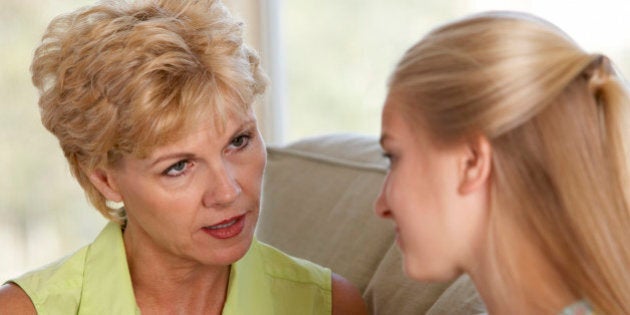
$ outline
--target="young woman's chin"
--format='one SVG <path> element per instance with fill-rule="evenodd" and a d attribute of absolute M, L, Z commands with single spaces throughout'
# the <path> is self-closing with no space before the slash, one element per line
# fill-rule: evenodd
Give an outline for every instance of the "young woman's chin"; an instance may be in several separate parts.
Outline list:
<path fill-rule="evenodd" d="M 463 273 L 460 269 L 445 263 L 439 263 L 436 261 L 414 261 L 403 254 L 403 270 L 408 277 L 421 282 L 447 282 L 455 279 Z"/>

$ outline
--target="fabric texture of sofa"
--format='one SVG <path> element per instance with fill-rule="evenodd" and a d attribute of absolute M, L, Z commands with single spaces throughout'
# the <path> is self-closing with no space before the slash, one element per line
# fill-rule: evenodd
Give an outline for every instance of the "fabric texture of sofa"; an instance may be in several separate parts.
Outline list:
<path fill-rule="evenodd" d="M 401 255 L 394 242 L 395 234 L 392 223 L 377 217 L 372 210 L 373 203 L 380 190 L 386 172 L 387 162 L 383 157 L 376 138 L 353 134 L 335 134 L 306 139 L 281 147 L 268 146 L 268 162 L 263 187 L 262 211 L 257 232 L 257 238 L 295 256 L 305 258 L 330 268 L 355 284 L 361 291 L 372 314 L 479 314 L 485 311 L 471 281 L 467 276 L 463 276 L 450 283 L 421 283 L 407 279 L 403 272 Z"/>

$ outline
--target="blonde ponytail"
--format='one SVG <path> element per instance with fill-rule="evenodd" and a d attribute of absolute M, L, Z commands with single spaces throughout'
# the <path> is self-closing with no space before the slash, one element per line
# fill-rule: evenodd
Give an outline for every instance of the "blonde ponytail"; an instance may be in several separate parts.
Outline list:
<path fill-rule="evenodd" d="M 630 100 L 626 88 L 605 57 L 586 53 L 563 32 L 549 23 L 530 15 L 511 12 L 489 12 L 463 19 L 434 30 L 406 52 L 390 79 L 390 94 L 401 96 L 411 125 L 425 129 L 439 143 L 454 143 L 476 134 L 484 134 L 493 145 L 492 200 L 490 216 L 491 243 L 506 287 L 515 287 L 527 280 L 527 259 L 514 246 L 526 242 L 536 248 L 559 277 L 558 281 L 574 296 L 589 301 L 597 311 L 607 314 L 630 314 L 630 263 L 629 160 Z M 522 297 L 533 304 L 532 297 Z"/>
<path fill-rule="evenodd" d="M 600 56 L 593 65 L 594 69 L 589 68 L 585 73 L 589 80 L 589 89 L 594 96 L 599 107 L 600 107 L 602 120 L 612 161 L 615 167 L 620 187 L 624 188 L 624 194 L 626 198 L 626 202 L 630 202 L 630 173 L 628 169 L 630 162 L 630 143 L 628 142 L 630 138 L 630 101 L 628 87 L 612 66 L 610 60 L 604 56 Z"/>

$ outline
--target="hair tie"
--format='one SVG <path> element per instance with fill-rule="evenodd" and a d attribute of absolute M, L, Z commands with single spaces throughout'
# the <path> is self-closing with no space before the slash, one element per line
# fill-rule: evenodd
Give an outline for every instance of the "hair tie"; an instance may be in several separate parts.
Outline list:
<path fill-rule="evenodd" d="M 609 58 L 603 55 L 597 55 L 594 59 L 585 69 L 582 76 L 585 78 L 588 83 L 588 87 L 590 92 L 597 98 L 602 86 L 609 80 L 611 75 L 613 71 Z"/>

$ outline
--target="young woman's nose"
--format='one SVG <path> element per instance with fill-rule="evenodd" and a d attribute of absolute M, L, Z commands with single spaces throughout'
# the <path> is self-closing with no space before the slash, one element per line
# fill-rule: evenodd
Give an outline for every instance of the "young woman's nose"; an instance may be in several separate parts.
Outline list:
<path fill-rule="evenodd" d="M 387 179 L 386 179 L 381 188 L 381 190 L 377 198 L 374 203 L 374 210 L 377 216 L 379 216 L 383 218 L 391 218 L 392 215 L 388 205 L 387 198 L 386 189 L 387 183 Z"/>
<path fill-rule="evenodd" d="M 238 197 L 242 191 L 238 182 L 232 171 L 226 165 L 222 164 L 212 168 L 207 180 L 208 186 L 203 199 L 204 206 L 210 208 L 222 208 L 231 205 Z"/>

